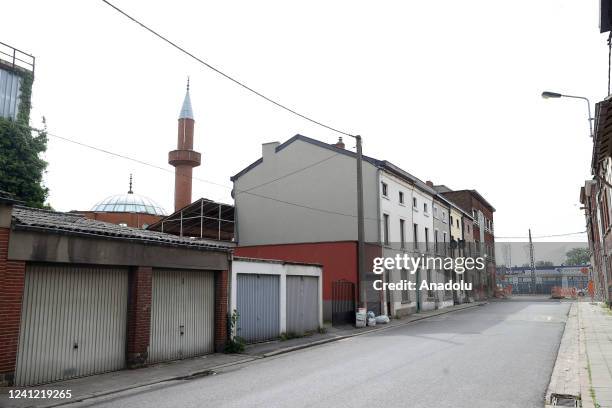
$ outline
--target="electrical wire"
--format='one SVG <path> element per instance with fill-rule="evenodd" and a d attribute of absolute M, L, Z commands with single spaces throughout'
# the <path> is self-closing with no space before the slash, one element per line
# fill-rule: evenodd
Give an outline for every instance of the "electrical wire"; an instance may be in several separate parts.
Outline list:
<path fill-rule="evenodd" d="M 117 153 L 81 142 L 43 130 L 29 127 L 30 130 L 38 132 L 45 132 L 46 135 L 83 147 L 116 157 L 120 158 L 163 171 L 168 173 L 175 174 L 174 170 L 128 156 L 124 154 Z M 282 200 L 264 195 L 251 192 L 250 190 L 260 186 L 255 186 L 248 190 L 233 190 L 238 194 L 244 193 L 250 195 L 260 198 L 280 203 L 310 210 L 328 214 L 337 215 L 345 217 L 357 218 L 357 215 L 319 208 L 284 200 Z M 262 184 L 268 184 L 315 166 L 334 157 L 339 154 L 335 154 L 296 171 L 278 178 Z M 226 185 L 212 181 L 192 176 L 190 180 L 195 180 L 201 182 L 214 185 L 232 190 L 231 186 Z M 377 218 L 365 217 L 366 220 L 379 221 Z M 183 177 L 189 178 L 190 177 L 181 175 Z"/>
<path fill-rule="evenodd" d="M 576 235 L 583 234 L 584 234 L 588 231 L 581 231 L 579 232 L 565 233 L 548 235 L 534 236 L 532 236 L 532 239 L 542 238 L 546 238 L 559 237 Z M 495 239 L 527 239 L 530 237 L 526 236 L 495 236 Z"/>
<path fill-rule="evenodd" d="M 236 84 L 280 108 L 306 120 L 332 131 L 351 137 L 355 137 L 354 135 L 325 124 L 300 113 L 289 107 L 268 97 L 218 69 L 184 48 L 125 12 L 115 5 L 106 0 L 100 0 L 124 16 L 129 19 L 160 39 L 196 61 Z"/>
<path fill-rule="evenodd" d="M 255 186 L 245 190 L 234 190 L 236 195 L 243 193 L 264 199 L 280 203 L 310 210 L 318 212 L 346 217 L 357 218 L 357 215 L 319 208 L 275 198 L 251 192 L 254 189 L 266 185 L 293 175 L 313 167 L 329 160 L 339 155 L 339 152 L 330 156 L 277 178 Z M 73 144 L 136 163 L 172 174 L 176 174 L 173 170 L 151 163 L 122 154 L 114 152 L 78 141 L 43 130 L 28 126 L 24 126 L 33 131 L 40 133 L 44 132 L 47 135 Z M 586 231 L 566 233 L 548 235 L 532 236 L 533 239 L 558 237 L 582 234 L 586 233 Z M 190 179 L 232 190 L 231 186 L 192 176 Z M 527 239 L 529 236 L 495 236 L 495 239 Z M 366 220 L 381 222 L 378 218 L 365 217 Z M 189 177 L 181 175 L 183 177 Z"/>

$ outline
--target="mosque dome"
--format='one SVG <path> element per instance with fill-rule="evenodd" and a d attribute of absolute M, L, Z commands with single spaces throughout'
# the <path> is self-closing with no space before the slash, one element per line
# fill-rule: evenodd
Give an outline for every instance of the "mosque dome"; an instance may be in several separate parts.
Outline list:
<path fill-rule="evenodd" d="M 96 212 L 128 212 L 148 214 L 152 215 L 165 216 L 166 214 L 165 210 L 159 205 L 147 197 L 132 192 L 132 181 L 130 176 L 130 188 L 128 192 L 124 194 L 118 194 L 107 197 L 93 206 L 91 211 Z"/>

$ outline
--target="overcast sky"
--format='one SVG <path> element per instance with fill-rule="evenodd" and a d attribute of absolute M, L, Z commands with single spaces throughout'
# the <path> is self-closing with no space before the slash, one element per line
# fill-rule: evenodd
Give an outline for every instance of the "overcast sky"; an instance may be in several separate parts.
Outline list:
<path fill-rule="evenodd" d="M 579 209 L 579 188 L 588 177 L 591 149 L 585 104 L 577 100 L 543 100 L 539 95 L 544 89 L 590 97 L 594 103 L 607 95 L 607 36 L 598 32 L 597 0 L 433 1 L 422 2 L 320 1 L 234 1 L 230 2 L 114 0 L 117 5 L 170 37 L 210 63 L 268 95 L 320 121 L 364 137 L 364 154 L 393 162 L 420 178 L 457 189 L 475 188 L 495 206 L 496 236 L 524 236 L 530 226 L 535 236 L 585 230 L 584 216 Z M 202 152 L 202 164 L 193 175 L 227 187 L 194 180 L 193 195 L 231 203 L 229 177 L 261 156 L 261 142 L 284 141 L 297 133 L 332 143 L 338 135 L 286 113 L 192 61 L 97 0 L 22 0 L 3 3 L 0 40 L 36 56 L 36 77 L 33 90 L 33 126 L 45 115 L 50 132 L 172 169 L 167 163 L 167 152 L 176 146 L 177 119 L 184 94 L 186 77 L 190 76 L 196 127 L 195 149 Z M 57 210 L 88 209 L 105 196 L 127 191 L 129 173 L 134 173 L 134 191 L 150 197 L 169 211 L 173 209 L 173 174 L 50 138 L 46 159 L 49 163 L 45 182 L 50 189 L 49 203 Z"/>

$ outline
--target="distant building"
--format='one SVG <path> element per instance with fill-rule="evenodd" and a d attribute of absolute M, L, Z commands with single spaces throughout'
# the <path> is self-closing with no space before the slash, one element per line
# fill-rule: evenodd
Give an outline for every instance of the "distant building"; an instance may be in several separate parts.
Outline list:
<path fill-rule="evenodd" d="M 440 194 L 455 203 L 463 210 L 471 214 L 473 220 L 470 232 L 474 240 L 474 244 L 473 256 L 482 256 L 487 258 L 487 265 L 486 272 L 481 275 L 483 288 L 486 288 L 487 294 L 491 297 L 495 281 L 495 245 L 493 215 L 495 209 L 477 190 L 453 190 L 443 185 L 439 185 L 434 187 Z"/>
<path fill-rule="evenodd" d="M 17 120 L 20 111 L 29 117 L 30 107 L 30 97 L 31 87 L 34 75 L 35 61 L 35 57 L 8 45 L 0 42 L 0 118 L 13 120 Z"/>
<path fill-rule="evenodd" d="M 531 274 L 531 267 L 514 267 L 510 268 L 504 267 L 498 268 L 498 282 L 503 286 L 512 285 L 512 294 L 538 294 L 551 295 L 553 287 L 568 289 L 574 288 L 578 290 L 583 290 L 587 289 L 589 280 L 589 267 L 584 265 L 574 266 L 552 266 L 536 267 L 535 273 L 536 285 L 533 289 Z"/>
<path fill-rule="evenodd" d="M 278 259 L 295 262 L 309 262 L 323 265 L 323 293 L 324 319 L 334 322 L 352 314 L 354 304 L 359 302 L 359 285 L 366 285 L 368 309 L 393 315 L 402 315 L 453 304 L 453 297 L 443 291 L 377 291 L 372 288 L 372 281 L 380 279 L 390 282 L 425 280 L 438 283 L 448 279 L 444 271 L 420 270 L 413 275 L 406 270 L 388 270 L 380 276 L 369 271 L 364 282 L 359 281 L 357 261 L 356 153 L 345 149 L 341 140 L 334 144 L 329 144 L 297 134 L 282 144 L 277 142 L 262 144 L 262 157 L 232 177 L 236 210 L 236 238 L 238 245 L 235 251 L 238 256 Z M 366 255 L 366 264 L 371 266 L 374 257 L 401 254 L 433 254 L 451 240 L 449 223 L 452 204 L 424 182 L 390 162 L 363 156 L 363 179 Z M 465 213 L 461 209 L 457 218 L 462 219 Z M 457 232 L 463 234 L 460 221 Z M 292 177 L 279 177 L 288 174 Z"/>

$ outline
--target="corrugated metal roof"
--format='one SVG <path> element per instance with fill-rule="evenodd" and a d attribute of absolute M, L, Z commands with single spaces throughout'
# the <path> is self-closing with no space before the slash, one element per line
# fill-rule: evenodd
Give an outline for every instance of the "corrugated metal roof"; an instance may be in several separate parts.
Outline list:
<path fill-rule="evenodd" d="M 113 224 L 86 218 L 81 215 L 44 210 L 21 206 L 14 206 L 12 214 L 14 228 L 21 229 L 43 230 L 49 232 L 63 233 L 142 242 L 164 245 L 201 248 L 228 251 L 234 245 L 226 242 L 179 237 L 174 235 Z"/>

